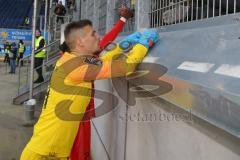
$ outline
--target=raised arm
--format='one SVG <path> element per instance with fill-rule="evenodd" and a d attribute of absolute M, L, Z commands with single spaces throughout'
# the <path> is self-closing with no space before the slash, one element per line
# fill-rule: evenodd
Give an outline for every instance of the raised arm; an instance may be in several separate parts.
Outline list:
<path fill-rule="evenodd" d="M 102 50 L 106 48 L 109 44 L 115 40 L 118 35 L 122 30 L 124 26 L 124 25 L 129 18 L 133 17 L 133 15 L 132 11 L 128 8 L 124 6 L 123 6 L 118 9 L 118 13 L 121 18 L 119 20 L 115 25 L 108 33 L 104 35 L 102 39 L 100 40 L 99 45 L 102 49 Z"/>

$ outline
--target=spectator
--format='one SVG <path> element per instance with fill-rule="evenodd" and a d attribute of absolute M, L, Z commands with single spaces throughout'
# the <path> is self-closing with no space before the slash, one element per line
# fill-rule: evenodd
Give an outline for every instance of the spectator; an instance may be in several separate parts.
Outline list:
<path fill-rule="evenodd" d="M 76 10 L 75 1 L 76 0 L 69 0 L 68 3 L 69 14 L 72 15 L 73 15 L 74 10 Z"/>
<path fill-rule="evenodd" d="M 29 26 L 30 22 L 30 18 L 27 16 L 25 16 L 24 19 L 23 26 Z"/>
<path fill-rule="evenodd" d="M 11 45 L 11 48 L 9 53 L 10 65 L 11 69 L 9 73 L 11 74 L 15 74 L 16 64 L 15 63 L 16 59 L 17 51 L 16 43 L 14 41 Z"/>
<path fill-rule="evenodd" d="M 58 0 L 53 0 L 52 5 L 56 5 L 58 2 Z"/>
<path fill-rule="evenodd" d="M 70 8 L 71 0 L 67 0 L 66 5 L 69 10 Z"/>
<path fill-rule="evenodd" d="M 76 9 L 75 6 L 76 8 L 75 4 L 75 0 L 68 0 L 67 3 L 68 10 L 69 9 Z"/>
<path fill-rule="evenodd" d="M 66 9 L 65 8 L 62 4 L 62 0 L 61 2 L 60 0 L 56 7 L 54 11 L 54 12 L 57 16 L 57 22 L 56 20 L 57 24 L 59 21 L 60 19 L 63 25 L 64 22 L 64 17 L 66 13 Z"/>
<path fill-rule="evenodd" d="M 10 66 L 9 55 L 9 54 L 11 46 L 10 46 L 9 42 L 6 42 L 4 46 L 5 57 L 4 58 L 4 63 L 8 63 Z"/>
<path fill-rule="evenodd" d="M 24 53 L 26 49 L 25 45 L 23 41 L 24 40 L 20 40 L 18 44 L 18 52 L 17 63 L 17 67 L 19 65 L 19 61 L 23 58 Z M 23 66 L 23 61 L 21 61 L 21 66 Z"/>
<path fill-rule="evenodd" d="M 35 37 L 36 35 L 35 44 L 35 49 L 39 51 L 40 52 L 35 53 L 34 69 L 35 69 L 38 75 L 38 78 L 33 82 L 36 83 L 40 83 L 44 82 L 44 80 L 42 72 L 43 72 L 42 69 L 43 62 L 46 55 L 46 51 L 45 49 L 41 49 L 45 47 L 45 43 L 46 43 L 44 38 L 45 37 L 41 36 L 41 32 L 40 30 L 36 30 L 36 34 Z"/>

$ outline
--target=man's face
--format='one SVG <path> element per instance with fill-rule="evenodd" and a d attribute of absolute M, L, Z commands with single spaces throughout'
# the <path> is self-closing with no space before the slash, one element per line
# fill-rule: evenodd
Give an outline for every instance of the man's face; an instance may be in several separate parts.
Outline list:
<path fill-rule="evenodd" d="M 92 26 L 87 26 L 83 28 L 83 30 L 84 36 L 80 39 L 82 39 L 82 44 L 87 52 L 93 54 L 94 54 L 99 51 L 100 51 L 99 43 L 100 39 L 100 37 L 98 33 L 94 30 Z"/>
<path fill-rule="evenodd" d="M 41 34 L 37 29 L 36 32 L 36 37 L 39 37 Z"/>

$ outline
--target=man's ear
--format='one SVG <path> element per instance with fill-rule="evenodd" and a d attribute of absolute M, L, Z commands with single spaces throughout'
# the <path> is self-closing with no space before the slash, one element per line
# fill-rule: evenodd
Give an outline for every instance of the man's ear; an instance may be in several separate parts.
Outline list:
<path fill-rule="evenodd" d="M 77 46 L 82 47 L 84 46 L 84 40 L 81 38 L 77 38 L 76 43 L 77 41 Z"/>

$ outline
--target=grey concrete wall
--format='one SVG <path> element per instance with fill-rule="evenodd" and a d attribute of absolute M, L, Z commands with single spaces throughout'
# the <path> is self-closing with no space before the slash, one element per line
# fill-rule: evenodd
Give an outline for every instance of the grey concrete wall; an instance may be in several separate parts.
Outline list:
<path fill-rule="evenodd" d="M 206 122 L 195 117 L 183 119 L 182 120 L 172 119 L 172 114 L 177 115 L 188 115 L 190 114 L 158 98 L 150 100 L 142 99 L 138 99 L 136 105 L 133 107 L 129 107 L 128 113 L 127 142 L 127 147 L 126 149 L 127 153 L 126 160 L 147 160 L 145 159 L 154 160 L 176 160 L 174 159 L 183 160 L 240 160 L 240 139 L 237 138 L 213 126 Z M 157 120 L 149 115 L 160 115 L 160 112 L 163 117 L 157 116 Z M 169 120 L 165 119 L 163 115 L 169 116 Z M 134 115 L 140 114 L 139 118 Z"/>
<path fill-rule="evenodd" d="M 190 113 L 183 110 L 159 98 L 149 99 L 136 99 L 136 104 L 133 106 L 128 106 L 126 111 L 126 103 L 122 98 L 118 96 L 120 101 L 117 108 L 113 111 L 103 116 L 93 120 L 110 157 L 110 159 L 117 160 L 147 160 L 145 159 L 154 160 L 172 160 L 176 159 L 181 160 L 240 160 L 240 139 L 233 136 L 220 129 L 219 129 L 204 121 L 195 117 Z M 92 145 L 92 151 L 93 159 L 109 159 L 106 155 L 103 146 L 100 142 L 95 130 L 92 126 L 92 136 L 93 140 Z M 127 98 L 131 97 L 131 93 L 127 91 L 127 84 L 119 82 L 119 84 L 116 89 L 120 92 L 124 93 Z M 111 84 L 98 83 L 95 85 L 100 85 L 101 90 Z M 175 118 L 179 115 L 185 115 L 184 119 Z M 127 121 L 127 127 L 125 125 Z"/>
<path fill-rule="evenodd" d="M 118 97 L 118 103 L 117 101 L 113 102 L 110 98 L 106 100 L 109 106 L 117 105 L 116 106 L 116 107 L 112 109 L 112 111 L 103 115 L 97 117 L 92 120 L 92 148 L 91 153 L 93 160 L 99 160 L 97 159 L 106 160 L 123 160 L 125 156 L 125 142 L 126 134 L 125 136 L 126 130 L 126 123 L 127 122 L 122 119 L 121 119 L 120 115 L 125 115 L 126 111 L 126 103 Z M 105 91 L 110 93 L 114 93 L 117 97 L 117 94 L 113 87 L 112 89 L 111 81 L 106 80 L 102 80 L 100 81 L 96 81 L 95 84 L 95 88 L 98 90 Z M 126 90 L 127 84 L 121 84 L 121 80 L 119 80 L 119 81 L 121 88 L 117 89 L 121 91 L 126 93 L 125 94 L 127 97 L 127 88 Z M 99 106 L 101 102 L 101 101 L 95 99 L 95 107 L 97 111 Z M 126 86 L 124 87 L 121 86 Z"/>

